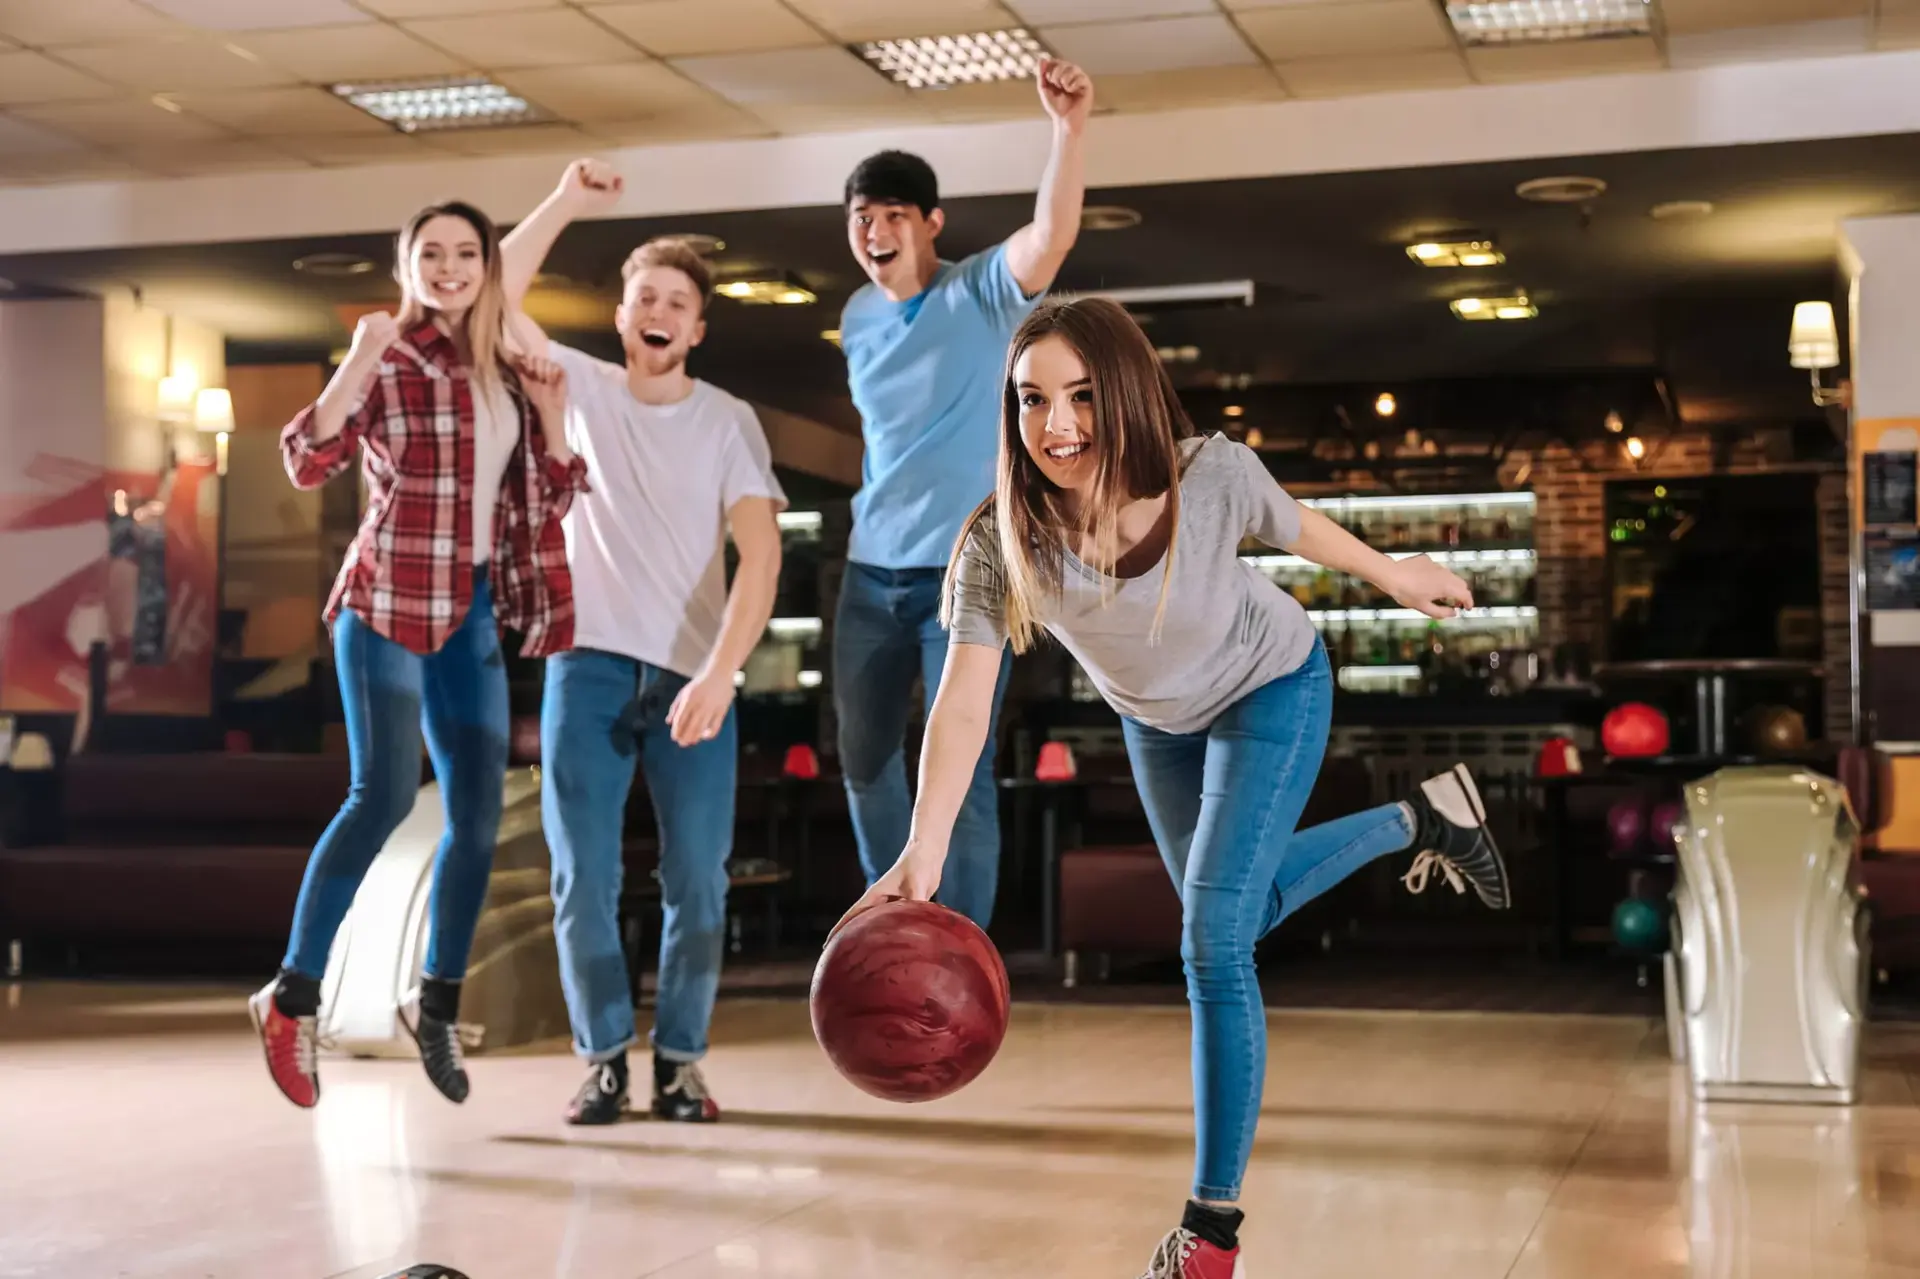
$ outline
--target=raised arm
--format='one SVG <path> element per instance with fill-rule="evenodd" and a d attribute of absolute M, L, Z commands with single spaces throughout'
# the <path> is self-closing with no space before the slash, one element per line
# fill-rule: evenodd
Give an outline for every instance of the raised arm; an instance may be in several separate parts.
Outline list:
<path fill-rule="evenodd" d="M 1003 658 L 1003 648 L 954 640 L 949 642 L 944 668 L 926 726 L 919 765 L 917 794 L 907 843 L 896 862 L 843 917 L 841 923 L 893 896 L 929 901 L 939 886 L 952 832 L 986 742 L 992 715 L 992 700 Z"/>
<path fill-rule="evenodd" d="M 1093 105 L 1093 84 L 1085 72 L 1073 64 L 1048 58 L 1042 62 L 1037 77 L 1040 97 L 1053 126 L 1049 158 L 1038 191 L 1033 221 L 1016 231 L 1006 242 L 1006 261 L 1011 274 L 1029 298 L 1048 290 L 1079 234 L 1085 188 L 1082 136 Z"/>
<path fill-rule="evenodd" d="M 303 490 L 318 487 L 347 469 L 366 425 L 380 413 L 378 375 L 383 354 L 398 340 L 398 326 L 392 314 L 370 313 L 358 320 L 347 357 L 338 366 L 317 400 L 284 428 L 281 437 L 283 464 L 292 483 Z"/>
<path fill-rule="evenodd" d="M 623 179 L 608 164 L 591 158 L 571 161 L 554 191 L 526 218 L 521 221 L 501 242 L 503 279 L 510 311 L 520 311 L 534 278 L 561 232 L 575 219 L 610 211 L 623 191 Z"/>
<path fill-rule="evenodd" d="M 759 641 L 770 618 L 775 601 L 782 555 L 775 500 L 762 495 L 739 498 L 726 513 L 738 553 L 738 561 L 726 604 L 720 634 L 706 662 L 676 698 L 667 715 L 672 737 L 679 746 L 690 746 L 717 734 L 735 695 L 734 679 Z"/>

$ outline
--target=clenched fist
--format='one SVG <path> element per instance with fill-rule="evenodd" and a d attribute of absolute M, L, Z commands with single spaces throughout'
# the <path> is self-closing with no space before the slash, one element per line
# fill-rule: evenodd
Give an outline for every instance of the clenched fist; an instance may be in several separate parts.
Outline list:
<path fill-rule="evenodd" d="M 597 159 L 583 158 L 569 163 L 556 192 L 576 214 L 602 212 L 611 209 L 617 202 L 624 189 L 624 181 L 611 165 Z"/>
<path fill-rule="evenodd" d="M 1041 60 L 1037 72 L 1038 90 L 1047 115 L 1076 134 L 1085 125 L 1093 106 L 1093 86 L 1090 77 L 1075 64 L 1058 59 L 1046 58 Z"/>

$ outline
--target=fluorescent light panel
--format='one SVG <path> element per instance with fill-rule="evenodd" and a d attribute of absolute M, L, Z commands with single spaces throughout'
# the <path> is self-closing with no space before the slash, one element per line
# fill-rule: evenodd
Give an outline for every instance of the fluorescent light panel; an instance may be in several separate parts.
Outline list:
<path fill-rule="evenodd" d="M 1470 321 L 1509 320 L 1523 320 L 1538 317 L 1538 308 L 1524 294 L 1506 297 L 1468 298 L 1457 299 L 1450 303 L 1450 308 L 1459 319 Z"/>
<path fill-rule="evenodd" d="M 1028 78 L 1036 74 L 1039 59 L 1048 50 L 1024 27 L 964 34 L 871 41 L 849 47 L 889 79 L 913 89 L 943 89 L 959 84 L 995 82 Z"/>
<path fill-rule="evenodd" d="M 1506 260 L 1504 253 L 1492 242 L 1487 240 L 1430 241 L 1413 244 L 1407 247 L 1408 256 L 1419 265 L 1436 268 L 1465 267 L 1485 267 L 1503 264 Z"/>
<path fill-rule="evenodd" d="M 552 116 L 504 87 L 481 76 L 367 84 L 345 83 L 332 85 L 332 92 L 355 107 L 407 133 L 517 125 L 548 121 Z"/>
<path fill-rule="evenodd" d="M 1454 0 L 1446 5 L 1449 20 L 1467 45 L 1503 45 L 1614 38 L 1650 34 L 1650 0 Z"/>

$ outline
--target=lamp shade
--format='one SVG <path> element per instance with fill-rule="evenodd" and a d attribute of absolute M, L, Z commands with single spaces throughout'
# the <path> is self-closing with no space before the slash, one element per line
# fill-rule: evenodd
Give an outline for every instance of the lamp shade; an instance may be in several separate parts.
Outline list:
<path fill-rule="evenodd" d="M 1789 342 L 1790 362 L 1796 368 L 1816 370 L 1834 368 L 1840 363 L 1839 341 L 1831 303 L 1824 301 L 1799 302 L 1795 308 Z"/>
<path fill-rule="evenodd" d="M 198 430 L 209 433 L 230 432 L 234 426 L 233 410 L 230 392 L 224 388 L 206 388 L 199 391 L 195 401 L 194 424 Z"/>

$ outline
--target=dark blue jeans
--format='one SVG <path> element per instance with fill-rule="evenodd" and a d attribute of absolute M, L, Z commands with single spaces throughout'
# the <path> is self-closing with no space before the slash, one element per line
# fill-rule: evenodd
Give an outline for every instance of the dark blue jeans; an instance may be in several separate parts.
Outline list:
<path fill-rule="evenodd" d="M 860 860 L 869 886 L 896 861 L 908 838 L 912 812 L 903 756 L 908 714 L 915 677 L 924 682 L 926 708 L 931 709 L 946 659 L 949 637 L 938 621 L 943 569 L 889 570 L 848 562 L 835 621 L 833 682 L 840 758 Z M 954 827 L 937 900 L 985 929 L 990 921 L 997 889 L 1000 849 L 997 798 L 993 773 L 997 725 L 1011 660 L 1010 651 L 1003 656 L 986 744 Z"/>
<path fill-rule="evenodd" d="M 1236 1200 L 1249 1158 L 1261 1105 L 1266 1063 L 1266 1014 L 1254 965 L 1254 945 L 1283 919 L 1378 857 L 1409 848 L 1414 834 L 1410 814 L 1402 803 L 1381 806 L 1302 830 L 1296 830 L 1318 775 L 1330 729 L 1333 680 L 1324 650 L 1318 643 L 1304 666 L 1247 694 L 1199 732 L 1171 735 L 1123 718 L 1123 730 L 1134 775 L 1155 838 L 1183 905 L 1182 952 L 1190 1000 L 1197 1149 L 1193 1195 L 1203 1200 Z"/>
<path fill-rule="evenodd" d="M 436 853 L 429 905 L 431 927 L 423 974 L 450 981 L 463 978 L 479 916 L 485 900 L 502 810 L 509 737 L 509 705 L 505 670 L 488 579 L 484 570 L 476 572 L 472 603 L 466 618 L 438 652 L 423 657 L 379 635 L 351 610 L 343 610 L 332 625 L 336 664 L 351 760 L 350 795 L 313 850 L 298 897 L 284 968 L 317 979 L 323 976 L 330 947 L 365 875 L 393 832 L 411 811 L 420 788 L 420 746 L 423 726 L 435 777 L 439 780 L 447 827 Z"/>
<path fill-rule="evenodd" d="M 636 1037 L 633 1003 L 618 921 L 623 872 L 621 828 L 637 762 L 644 772 L 658 827 L 662 915 L 658 999 L 651 1044 L 659 1056 L 691 1062 L 704 1056 L 721 973 L 726 928 L 727 866 L 733 843 L 737 765 L 737 715 L 731 708 L 714 738 L 683 747 L 674 742 L 665 716 L 688 681 L 676 673 L 620 655 L 577 648 L 548 659 L 542 716 L 543 824 L 549 842 L 559 966 L 577 1053 L 596 1062 L 618 1056 Z"/>

